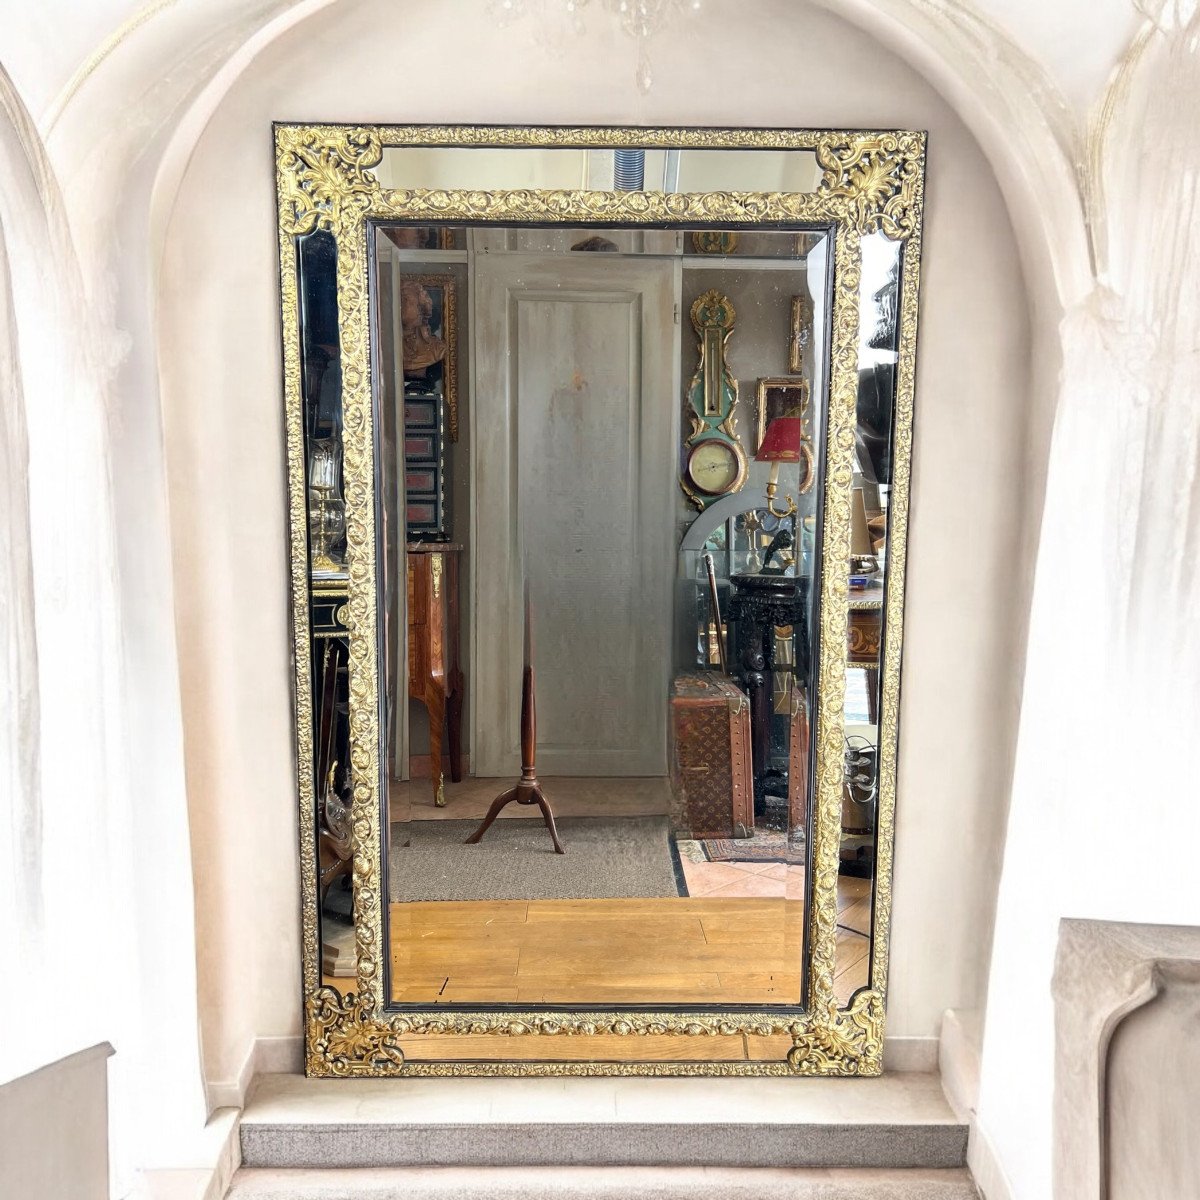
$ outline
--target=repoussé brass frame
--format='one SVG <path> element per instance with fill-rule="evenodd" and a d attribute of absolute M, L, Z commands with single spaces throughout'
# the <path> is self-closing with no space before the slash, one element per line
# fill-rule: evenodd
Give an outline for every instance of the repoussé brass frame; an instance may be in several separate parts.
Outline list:
<path fill-rule="evenodd" d="M 926 135 L 907 131 L 551 127 L 279 125 L 275 126 L 295 657 L 306 1050 L 306 1072 L 326 1076 L 529 1074 L 875 1075 L 881 1072 L 891 896 L 899 682 Z M 834 267 L 818 677 L 807 1005 L 803 1012 L 763 1008 L 738 1011 L 488 1011 L 388 1009 L 383 991 L 383 921 L 374 448 L 369 336 L 368 229 L 377 221 L 593 224 L 732 228 L 815 225 L 832 229 Z M 343 465 L 347 534 L 354 909 L 358 971 L 355 993 L 322 986 L 315 827 L 309 603 L 296 237 L 326 229 L 336 238 L 343 402 Z M 879 798 L 870 983 L 842 1010 L 834 996 L 836 897 L 843 763 L 842 728 L 847 648 L 851 489 L 856 415 L 862 236 L 877 233 L 903 243 L 884 649 L 880 675 Z M 383 189 L 371 170 L 391 146 L 807 149 L 814 152 L 822 177 L 808 193 L 588 191 Z M 685 1037 L 740 1033 L 789 1036 L 787 1057 L 776 1061 L 414 1061 L 405 1057 L 403 1040 L 410 1035 L 492 1034 L 517 1036 L 674 1035 Z"/>

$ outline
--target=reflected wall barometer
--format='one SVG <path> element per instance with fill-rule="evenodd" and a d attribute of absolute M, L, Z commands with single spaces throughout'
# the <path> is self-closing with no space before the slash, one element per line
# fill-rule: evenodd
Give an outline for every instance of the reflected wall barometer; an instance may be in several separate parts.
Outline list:
<path fill-rule="evenodd" d="M 306 1072 L 318 1076 L 534 1075 L 878 1075 L 883 1064 L 925 135 L 908 131 L 277 124 L 275 134 L 291 567 Z M 488 804 L 535 755 L 565 854 L 514 804 L 474 843 Z M 738 379 L 762 381 L 753 462 L 738 435 Z M 616 152 L 644 156 L 641 190 L 613 188 Z M 413 515 L 441 491 L 451 500 L 424 527 Z M 442 760 L 453 764 L 437 804 Z"/>
<path fill-rule="evenodd" d="M 747 458 L 738 438 L 734 410 L 738 397 L 737 383 L 729 367 L 726 357 L 736 318 L 734 306 L 729 297 L 712 288 L 699 296 L 690 307 L 690 321 L 699 339 L 699 362 L 687 392 L 691 429 L 685 445 L 685 466 L 680 485 L 694 505 L 702 510 L 719 497 L 739 490 L 745 482 L 748 470 Z"/>
<path fill-rule="evenodd" d="M 734 490 L 745 473 L 746 467 L 744 459 L 739 457 L 734 446 L 722 438 L 711 437 L 692 444 L 688 456 L 686 470 L 687 479 L 702 498 L 715 498 Z"/>

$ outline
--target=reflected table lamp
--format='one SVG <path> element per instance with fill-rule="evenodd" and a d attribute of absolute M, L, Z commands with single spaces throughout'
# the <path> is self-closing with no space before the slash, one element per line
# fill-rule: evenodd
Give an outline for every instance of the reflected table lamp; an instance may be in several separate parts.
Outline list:
<path fill-rule="evenodd" d="M 791 516 L 797 512 L 795 499 L 790 495 L 785 495 L 783 508 L 776 508 L 779 467 L 781 463 L 800 464 L 803 460 L 810 473 L 811 469 L 811 453 L 803 439 L 802 418 L 798 416 L 780 416 L 771 421 L 755 454 L 756 461 L 771 463 L 769 476 L 765 491 L 768 511 L 778 519 Z M 799 490 L 803 492 L 806 479 L 799 481 Z"/>

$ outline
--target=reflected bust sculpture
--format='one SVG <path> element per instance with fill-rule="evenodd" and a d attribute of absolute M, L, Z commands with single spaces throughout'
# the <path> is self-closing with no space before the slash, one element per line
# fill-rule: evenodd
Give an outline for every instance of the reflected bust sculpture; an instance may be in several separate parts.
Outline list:
<path fill-rule="evenodd" d="M 415 280 L 403 284 L 401 291 L 401 323 L 403 334 L 403 369 L 406 377 L 424 378 L 428 368 L 443 361 L 447 349 L 445 340 L 435 334 L 430 326 L 433 313 L 433 300 L 424 286 Z"/>

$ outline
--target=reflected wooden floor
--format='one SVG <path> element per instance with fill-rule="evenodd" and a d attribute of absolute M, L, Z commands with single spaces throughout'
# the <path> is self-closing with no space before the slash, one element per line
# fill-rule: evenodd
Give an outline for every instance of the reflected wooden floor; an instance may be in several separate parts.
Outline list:
<path fill-rule="evenodd" d="M 803 904 L 782 899 L 658 899 L 412 903 L 392 905 L 391 940 L 395 1001 L 410 1003 L 688 1004 L 693 1003 L 798 1004 Z"/>
<path fill-rule="evenodd" d="M 707 1004 L 788 1005 L 799 1004 L 804 911 L 803 898 L 722 895 L 673 899 L 429 902 L 392 904 L 390 926 L 394 1002 L 417 1004 Z M 839 880 L 838 955 L 834 986 L 841 1002 L 867 982 L 870 942 L 857 931 L 869 928 L 870 884 L 865 880 Z"/>
<path fill-rule="evenodd" d="M 872 880 L 839 876 L 838 891 L 838 911 L 837 948 L 835 964 L 834 990 L 839 1002 L 844 1005 L 858 988 L 867 986 L 870 964 L 870 945 Z"/>

